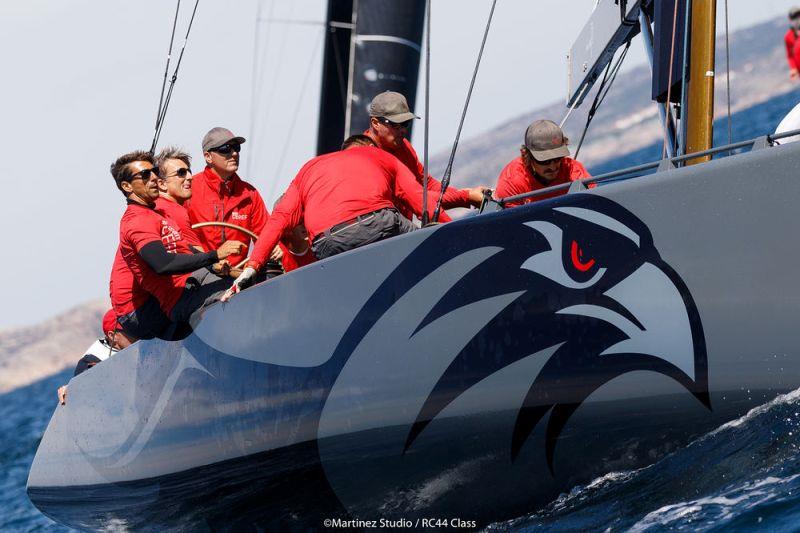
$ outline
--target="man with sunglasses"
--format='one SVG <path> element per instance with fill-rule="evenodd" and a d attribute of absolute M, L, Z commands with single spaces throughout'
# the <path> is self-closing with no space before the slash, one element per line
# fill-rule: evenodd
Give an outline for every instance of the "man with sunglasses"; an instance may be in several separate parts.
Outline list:
<path fill-rule="evenodd" d="M 212 274 L 206 267 L 240 251 L 243 244 L 235 241 L 227 241 L 217 250 L 201 253 L 194 253 L 173 220 L 156 211 L 155 204 L 159 197 L 158 170 L 150 152 L 136 151 L 120 156 L 111 166 L 111 173 L 118 188 L 127 199 L 127 208 L 120 222 L 120 242 L 110 281 L 112 304 L 122 329 L 138 338 L 148 338 L 164 334 L 164 316 L 174 323 L 188 322 L 194 311 L 213 301 L 218 293 L 228 286 L 229 282 Z M 145 294 L 152 296 L 158 303 L 156 310 L 143 299 Z"/>
<path fill-rule="evenodd" d="M 174 147 L 166 147 L 155 157 L 155 165 L 159 170 L 158 186 L 160 194 L 156 200 L 155 207 L 157 211 L 177 224 L 182 236 L 192 248 L 203 251 L 199 238 L 191 227 L 188 212 L 184 204 L 192 197 L 192 176 L 190 166 L 191 159 L 190 155 Z"/>
<path fill-rule="evenodd" d="M 424 167 L 407 137 L 414 119 L 420 119 L 409 108 L 406 98 L 401 93 L 386 91 L 375 96 L 369 106 L 370 124 L 369 128 L 364 134 L 370 137 L 378 147 L 394 155 L 413 173 L 419 184 L 423 185 Z M 442 209 L 448 209 L 462 207 L 480 206 L 486 187 L 479 186 L 469 189 L 457 189 L 449 186 L 442 200 Z M 428 188 L 431 200 L 435 205 L 441 190 L 441 182 L 428 175 Z M 447 222 L 452 219 L 445 213 L 440 212 L 440 222 Z M 410 219 L 413 214 L 401 208 L 401 214 Z"/>
<path fill-rule="evenodd" d="M 794 7 L 790 9 L 788 17 L 790 22 L 790 27 L 784 37 L 784 41 L 787 59 L 790 69 L 790 79 L 795 80 L 800 77 L 800 40 L 798 37 L 800 34 L 800 7 Z"/>
<path fill-rule="evenodd" d="M 525 144 L 520 147 L 520 156 L 509 163 L 499 175 L 494 194 L 495 198 L 504 198 L 590 177 L 588 172 L 581 163 L 569 157 L 568 140 L 558 125 L 548 120 L 537 120 L 526 129 Z M 566 191 L 557 191 L 533 198 L 528 198 L 514 202 L 507 203 L 505 207 L 512 207 L 564 194 Z"/>
<path fill-rule="evenodd" d="M 237 176 L 241 147 L 246 140 L 223 127 L 214 127 L 203 138 L 202 145 L 206 166 L 204 170 L 193 177 L 192 196 L 186 203 L 192 225 L 207 222 L 224 222 L 244 228 L 256 234 L 260 234 L 269 216 L 262 197 L 254 187 Z M 219 247 L 224 241 L 231 239 L 250 244 L 252 239 L 247 233 L 227 227 L 215 226 L 208 226 L 195 230 L 205 250 Z M 247 245 L 240 252 L 228 258 L 228 262 L 235 268 L 247 256 Z M 279 247 L 273 254 L 273 259 L 280 260 L 281 251 Z"/>

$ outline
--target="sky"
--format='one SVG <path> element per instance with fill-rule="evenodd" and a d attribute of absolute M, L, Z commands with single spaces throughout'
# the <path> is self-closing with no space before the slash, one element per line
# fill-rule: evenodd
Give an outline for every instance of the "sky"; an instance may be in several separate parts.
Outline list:
<path fill-rule="evenodd" d="M 175 5 L 168 0 L 28 0 L 0 2 L 0 124 L 0 145 L 7 149 L 0 166 L 9 195 L 0 211 L 0 223 L 8 236 L 15 227 L 22 233 L 6 239 L 2 252 L 0 330 L 36 323 L 76 305 L 108 294 L 108 276 L 118 240 L 118 222 L 126 204 L 109 175 L 109 165 L 119 154 L 150 146 Z M 257 187 L 270 207 L 304 162 L 314 155 L 321 68 L 325 0 L 203 0 L 199 6 L 158 147 L 176 145 L 192 153 L 195 171 L 202 168 L 201 138 L 210 127 L 224 126 L 246 137 L 239 174 Z M 595 0 L 499 0 L 461 139 L 469 138 L 523 113 L 566 97 L 566 53 L 594 8 Z M 449 147 L 454 137 L 491 2 L 487 0 L 433 0 L 431 22 L 430 150 L 433 154 Z M 729 0 L 731 30 L 786 14 L 792 3 L 784 0 Z M 183 0 L 176 44 L 179 48 L 194 2 Z M 641 45 L 634 42 L 625 69 L 647 61 Z M 421 155 L 423 129 L 419 123 L 413 141 Z M 423 95 L 419 91 L 417 115 L 424 116 Z M 724 0 L 717 1 L 722 16 Z"/>

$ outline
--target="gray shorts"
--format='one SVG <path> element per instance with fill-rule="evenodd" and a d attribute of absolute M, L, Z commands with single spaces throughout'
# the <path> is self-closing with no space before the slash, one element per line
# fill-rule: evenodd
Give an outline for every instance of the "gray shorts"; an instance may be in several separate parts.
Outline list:
<path fill-rule="evenodd" d="M 353 249 L 388 238 L 412 231 L 417 229 L 415 225 L 400 214 L 394 209 L 386 208 L 362 217 L 358 220 L 339 228 L 335 227 L 334 231 L 327 231 L 317 236 L 312 245 L 312 251 L 319 260 Z"/>

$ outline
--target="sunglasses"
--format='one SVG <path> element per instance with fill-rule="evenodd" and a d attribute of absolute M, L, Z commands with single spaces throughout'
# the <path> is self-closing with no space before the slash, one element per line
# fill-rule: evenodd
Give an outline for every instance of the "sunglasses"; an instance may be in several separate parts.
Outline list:
<path fill-rule="evenodd" d="M 155 167 L 144 169 L 130 176 L 130 177 L 127 181 L 131 182 L 137 179 L 141 179 L 146 182 L 154 178 L 158 178 L 159 174 L 159 168 Z"/>
<path fill-rule="evenodd" d="M 167 175 L 163 177 L 165 178 L 175 176 L 179 177 L 180 179 L 184 179 L 188 176 L 191 175 L 191 169 L 187 167 L 183 168 L 181 168 L 175 171 L 175 173 L 171 175 Z"/>
<path fill-rule="evenodd" d="M 384 117 L 378 117 L 379 122 L 390 127 L 408 130 L 411 126 L 413 122 L 413 119 L 400 123 L 396 123 L 389 120 Z"/>
<path fill-rule="evenodd" d="M 215 152 L 224 155 L 229 155 L 235 152 L 239 153 L 241 149 L 241 145 L 238 143 L 229 143 L 218 147 L 210 149 L 209 152 Z"/>

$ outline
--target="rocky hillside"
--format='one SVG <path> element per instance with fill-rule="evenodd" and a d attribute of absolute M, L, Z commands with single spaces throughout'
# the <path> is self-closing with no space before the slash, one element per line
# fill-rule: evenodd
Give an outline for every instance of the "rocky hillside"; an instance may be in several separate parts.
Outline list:
<path fill-rule="evenodd" d="M 0 331 L 0 393 L 35 382 L 40 379 L 53 374 L 67 367 L 74 366 L 90 345 L 101 333 L 101 317 L 110 305 L 106 300 L 97 300 L 82 304 L 66 312 L 37 325 L 10 329 Z"/>
<path fill-rule="evenodd" d="M 596 115 L 579 157 L 588 168 L 608 162 L 614 157 L 646 147 L 664 137 L 656 105 L 650 99 L 651 76 L 648 66 L 641 66 L 619 75 L 611 91 Z M 789 80 L 782 39 L 787 26 L 783 17 L 730 34 L 732 114 L 789 91 L 798 84 Z M 493 185 L 503 166 L 517 155 L 527 126 L 535 119 L 548 118 L 559 123 L 567 111 L 563 101 L 531 111 L 498 126 L 477 137 L 461 142 L 454 166 L 453 183 L 461 187 L 482 183 Z M 717 52 L 716 117 L 723 117 L 726 112 L 724 39 L 718 39 Z M 585 122 L 586 110 L 594 96 L 592 92 L 580 110 L 575 111 L 565 126 L 566 133 L 576 145 Z M 439 153 L 431 159 L 432 174 L 440 177 L 446 164 L 449 153 Z M 719 139 L 716 144 L 724 143 L 727 139 Z M 637 40 L 631 46 L 642 46 Z"/>

